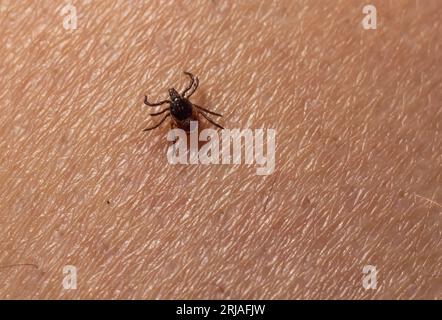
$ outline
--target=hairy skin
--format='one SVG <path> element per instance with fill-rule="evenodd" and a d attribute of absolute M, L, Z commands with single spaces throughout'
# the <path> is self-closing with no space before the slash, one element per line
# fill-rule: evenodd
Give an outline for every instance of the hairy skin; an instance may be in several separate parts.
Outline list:
<path fill-rule="evenodd" d="M 441 217 L 442 207 L 442 110 L 441 26 L 442 2 L 437 0 L 419 1 L 372 1 L 378 9 L 378 29 L 367 31 L 361 27 L 363 1 L 344 0 L 326 1 L 131 1 L 74 1 L 78 14 L 78 30 L 65 30 L 60 12 L 66 1 L 2 1 L 0 5 L 0 226 L 0 298 L 63 299 L 91 298 L 296 299 L 301 298 L 442 299 Z M 237 165 L 200 166 L 169 165 L 166 158 L 168 124 L 145 134 L 141 130 L 154 123 L 142 101 L 145 93 L 153 102 L 167 97 L 167 88 L 182 89 L 188 82 L 182 71 L 187 69 L 200 77 L 200 87 L 191 100 L 224 114 L 221 124 L 227 128 L 276 128 L 276 171 L 270 176 L 257 176 L 255 166 Z M 378 271 L 378 289 L 366 291 L 362 285 L 364 265 L 375 265 Z M 73 265 L 78 268 L 77 290 L 63 290 L 63 266 Z"/>

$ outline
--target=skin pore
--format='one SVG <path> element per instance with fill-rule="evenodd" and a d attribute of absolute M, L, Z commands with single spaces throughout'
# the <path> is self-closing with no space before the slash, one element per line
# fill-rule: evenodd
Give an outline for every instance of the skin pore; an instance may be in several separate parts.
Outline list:
<path fill-rule="evenodd" d="M 364 1 L 346 0 L 322 1 L 207 1 L 78 1 L 74 1 L 78 17 L 78 29 L 66 30 L 63 26 L 65 1 L 28 1 L 2 1 L 0 5 L 0 220 L 0 298 L 63 299 L 91 298 L 148 299 L 312 299 L 323 298 L 410 299 L 442 299 L 441 217 L 442 207 L 442 93 L 440 1 L 370 1 L 377 7 L 377 30 L 362 29 Z M 156 121 L 147 115 L 154 109 L 142 105 L 145 93 L 151 101 L 164 100 L 170 87 L 180 90 L 189 82 L 182 72 L 187 70 L 198 76 L 201 83 L 191 101 L 225 115 L 220 121 L 225 128 L 276 129 L 276 169 L 271 175 L 257 175 L 255 165 L 171 165 L 166 161 L 168 121 L 152 132 L 141 132 Z M 63 289 L 64 266 L 77 267 L 77 290 Z M 363 268 L 369 264 L 377 268 L 377 288 L 365 290 Z M 201 117 L 200 126 L 211 127 Z"/>

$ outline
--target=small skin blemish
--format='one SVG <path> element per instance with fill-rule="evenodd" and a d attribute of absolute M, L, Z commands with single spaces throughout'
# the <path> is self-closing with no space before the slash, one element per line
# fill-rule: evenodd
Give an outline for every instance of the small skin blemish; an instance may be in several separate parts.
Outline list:
<path fill-rule="evenodd" d="M 311 206 L 311 202 L 308 196 L 304 196 L 304 197 L 301 202 L 301 206 L 304 210 L 305 209 Z"/>

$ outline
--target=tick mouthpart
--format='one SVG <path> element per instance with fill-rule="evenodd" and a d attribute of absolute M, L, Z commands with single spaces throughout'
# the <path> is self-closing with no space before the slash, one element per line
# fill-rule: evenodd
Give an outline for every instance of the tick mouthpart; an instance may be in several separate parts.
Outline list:
<path fill-rule="evenodd" d="M 172 88 L 168 90 L 170 98 L 172 99 L 170 100 L 175 100 L 180 98 L 180 96 L 178 92 L 173 88 Z"/>

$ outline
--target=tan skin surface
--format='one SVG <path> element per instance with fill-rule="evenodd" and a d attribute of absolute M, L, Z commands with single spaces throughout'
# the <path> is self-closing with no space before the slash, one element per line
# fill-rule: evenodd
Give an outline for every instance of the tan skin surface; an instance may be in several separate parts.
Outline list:
<path fill-rule="evenodd" d="M 74 1 L 78 14 L 78 30 L 64 30 L 61 9 L 65 2 L 5 1 L 0 6 L 0 226 L 0 298 L 145 298 L 267 298 L 293 299 L 298 298 L 442 298 L 441 224 L 442 200 L 442 84 L 440 1 L 372 1 L 378 9 L 378 29 L 367 31 L 361 27 L 363 2 L 350 0 L 334 1 L 133 1 L 129 7 L 125 1 Z M 236 165 L 189 166 L 168 164 L 166 157 L 168 124 L 145 134 L 141 130 L 155 123 L 142 102 L 145 93 L 153 101 L 166 98 L 170 86 L 181 90 L 188 82 L 182 71 L 187 69 L 200 77 L 200 87 L 191 100 L 225 115 L 219 122 L 226 128 L 275 128 L 277 145 L 275 173 L 267 176 L 256 176 L 256 166 Z M 378 271 L 378 289 L 366 291 L 362 285 L 364 265 L 375 265 Z M 73 265 L 78 268 L 77 290 L 63 290 L 63 266 Z"/>

